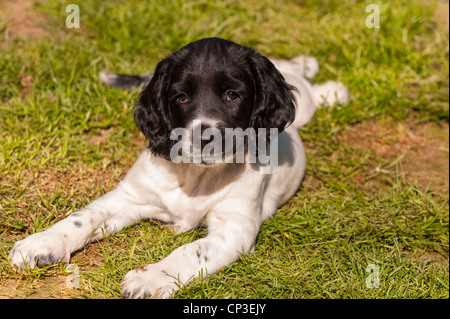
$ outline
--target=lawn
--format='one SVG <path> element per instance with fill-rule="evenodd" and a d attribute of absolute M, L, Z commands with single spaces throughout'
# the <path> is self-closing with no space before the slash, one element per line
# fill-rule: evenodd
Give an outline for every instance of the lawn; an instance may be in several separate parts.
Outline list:
<path fill-rule="evenodd" d="M 192 41 L 203 37 L 218 36 L 252 47 L 269 57 L 290 58 L 302 53 L 319 59 L 321 71 L 315 81 L 339 80 L 351 90 L 350 104 L 319 109 L 312 122 L 300 130 L 308 158 L 306 176 L 296 195 L 270 220 L 263 225 L 253 253 L 204 280 L 197 280 L 177 293 L 175 298 L 449 298 L 449 125 L 449 60 L 448 1 L 377 1 L 380 11 L 380 28 L 367 28 L 365 7 L 372 1 L 233 1 L 229 0 L 165 1 L 4 1 L 0 6 L 0 298 L 120 298 L 120 281 L 130 269 L 161 260 L 177 247 L 204 236 L 205 231 L 200 229 L 177 235 L 168 227 L 153 221 L 132 225 L 114 236 L 93 244 L 74 254 L 71 260 L 80 276 L 77 288 L 65 282 L 72 277 L 65 265 L 54 265 L 43 269 L 18 271 L 10 267 L 7 256 L 15 241 L 46 228 L 115 187 L 145 146 L 145 140 L 134 126 L 132 109 L 139 90 L 123 91 L 103 86 L 98 79 L 99 70 L 137 74 L 151 72 L 162 57 Z M 80 29 L 67 29 L 65 7 L 76 2 L 80 10 Z M 373 288 L 375 271 L 379 271 L 379 286 Z"/>

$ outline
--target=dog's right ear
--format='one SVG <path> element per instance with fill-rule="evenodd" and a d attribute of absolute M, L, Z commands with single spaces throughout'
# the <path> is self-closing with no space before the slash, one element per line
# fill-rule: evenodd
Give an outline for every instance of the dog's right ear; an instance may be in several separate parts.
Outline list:
<path fill-rule="evenodd" d="M 170 150 L 171 146 L 170 133 L 172 129 L 172 121 L 168 101 L 168 89 L 170 81 L 170 67 L 171 63 L 166 59 L 157 64 L 154 75 L 149 84 L 144 87 L 138 100 L 135 106 L 134 115 L 136 125 L 147 139 L 149 143 L 148 147 L 154 155 L 170 160 Z"/>

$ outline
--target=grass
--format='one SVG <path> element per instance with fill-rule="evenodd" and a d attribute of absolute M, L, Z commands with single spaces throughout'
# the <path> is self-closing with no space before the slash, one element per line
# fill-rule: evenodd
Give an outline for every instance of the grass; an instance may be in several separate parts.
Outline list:
<path fill-rule="evenodd" d="M 102 86 L 96 75 L 103 69 L 126 73 L 150 72 L 161 58 L 185 44 L 202 37 L 219 36 L 250 46 L 269 56 L 287 58 L 301 53 L 316 56 L 322 66 L 316 82 L 332 79 L 345 82 L 353 93 L 349 105 L 320 109 L 311 123 L 300 131 L 307 149 L 308 165 L 305 180 L 295 197 L 279 210 L 278 214 L 262 226 L 254 253 L 223 269 L 206 280 L 197 280 L 179 292 L 175 298 L 448 298 L 448 218 L 448 186 L 438 189 L 414 181 L 407 159 L 421 154 L 428 163 L 443 157 L 448 162 L 448 139 L 442 138 L 444 149 L 424 154 L 420 153 L 431 141 L 414 133 L 423 128 L 448 129 L 448 30 L 437 24 L 434 14 L 437 5 L 426 2 L 392 1 L 380 3 L 380 29 L 365 28 L 365 3 L 358 1 L 301 1 L 211 1 L 80 1 L 81 29 L 65 29 L 66 1 L 52 1 L 36 4 L 33 9 L 45 13 L 44 27 L 51 33 L 46 37 L 26 40 L 14 35 L 1 39 L 0 80 L 0 297 L 93 298 L 120 298 L 119 282 L 130 269 L 165 258 L 174 248 L 203 236 L 205 231 L 200 229 L 178 235 L 156 222 L 141 223 L 127 228 L 115 236 L 89 246 L 73 256 L 71 262 L 79 266 L 82 278 L 79 289 L 65 289 L 66 265 L 55 265 L 42 269 L 17 272 L 8 265 L 7 256 L 15 241 L 49 226 L 113 188 L 131 165 L 145 143 L 132 122 L 132 106 L 138 91 L 121 91 Z M 365 270 L 370 263 L 379 266 L 381 287 L 369 289 L 365 283 L 369 274 Z M 370 134 L 369 126 L 387 132 Z M 0 24 L 3 35 L 9 25 Z M 406 130 L 398 131 L 400 123 Z M 437 170 L 438 175 L 449 174 Z"/>

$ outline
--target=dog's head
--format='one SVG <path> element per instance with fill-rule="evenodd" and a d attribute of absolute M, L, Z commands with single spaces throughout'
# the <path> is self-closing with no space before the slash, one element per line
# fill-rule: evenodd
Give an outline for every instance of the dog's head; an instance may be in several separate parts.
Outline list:
<path fill-rule="evenodd" d="M 152 80 L 143 90 L 135 108 L 135 120 L 138 127 L 148 140 L 150 150 L 157 156 L 170 160 L 171 149 L 178 141 L 171 139 L 171 134 L 175 128 L 182 128 L 192 131 L 195 127 L 195 123 L 201 123 L 201 133 L 208 128 L 214 128 L 223 133 L 226 128 L 256 129 L 263 128 L 267 129 L 276 128 L 280 134 L 295 118 L 295 109 L 293 87 L 286 83 L 283 77 L 270 61 L 250 48 L 239 45 L 233 42 L 217 38 L 207 38 L 190 43 L 166 58 L 157 65 Z M 205 146 L 204 139 L 201 147 Z"/>

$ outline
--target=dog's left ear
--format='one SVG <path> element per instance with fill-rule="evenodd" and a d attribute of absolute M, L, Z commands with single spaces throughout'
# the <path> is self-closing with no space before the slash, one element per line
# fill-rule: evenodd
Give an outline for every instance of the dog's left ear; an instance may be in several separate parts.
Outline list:
<path fill-rule="evenodd" d="M 250 122 L 250 127 L 256 128 L 266 128 L 268 133 L 271 128 L 277 128 L 279 134 L 290 124 L 294 121 L 296 109 L 295 98 L 292 91 L 297 89 L 287 83 L 284 78 L 269 59 L 255 52 L 250 56 L 249 61 L 255 84 L 255 102 L 253 111 Z"/>

